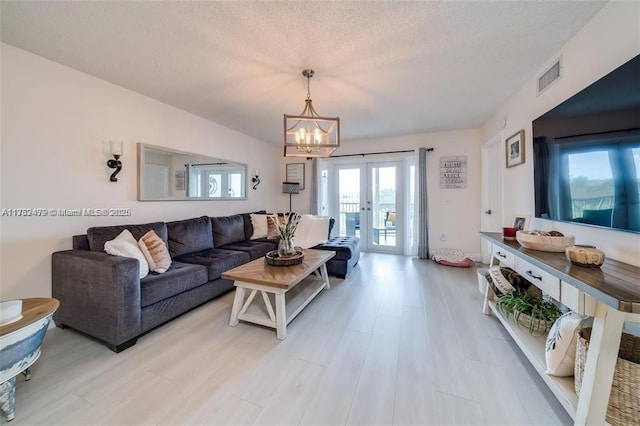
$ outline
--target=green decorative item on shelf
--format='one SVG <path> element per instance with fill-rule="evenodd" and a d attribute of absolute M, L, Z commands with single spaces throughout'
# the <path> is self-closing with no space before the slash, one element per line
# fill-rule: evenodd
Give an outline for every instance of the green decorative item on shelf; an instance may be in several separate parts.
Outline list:
<path fill-rule="evenodd" d="M 531 334 L 540 334 L 549 330 L 556 319 L 563 314 L 556 305 L 548 301 L 544 300 L 542 296 L 528 294 L 521 291 L 514 291 L 512 293 L 501 295 L 496 302 L 496 306 L 497 310 L 507 317 L 512 317 L 515 322 L 526 327 Z"/>

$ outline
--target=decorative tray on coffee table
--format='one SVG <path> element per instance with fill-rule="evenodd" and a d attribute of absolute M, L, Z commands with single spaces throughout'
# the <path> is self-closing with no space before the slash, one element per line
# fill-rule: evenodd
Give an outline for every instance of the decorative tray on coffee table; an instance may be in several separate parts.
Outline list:
<path fill-rule="evenodd" d="M 296 252 L 292 256 L 284 257 L 280 256 L 277 250 L 269 251 L 265 256 L 265 261 L 268 265 L 279 266 L 288 266 L 297 265 L 303 263 L 304 259 L 304 254 L 301 248 L 296 248 Z"/>

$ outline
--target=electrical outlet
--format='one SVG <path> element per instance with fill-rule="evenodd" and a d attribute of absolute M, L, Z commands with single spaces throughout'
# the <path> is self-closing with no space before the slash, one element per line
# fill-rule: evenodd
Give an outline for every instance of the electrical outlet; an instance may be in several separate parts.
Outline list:
<path fill-rule="evenodd" d="M 446 236 L 443 232 L 440 237 L 441 242 L 442 241 L 446 241 Z"/>

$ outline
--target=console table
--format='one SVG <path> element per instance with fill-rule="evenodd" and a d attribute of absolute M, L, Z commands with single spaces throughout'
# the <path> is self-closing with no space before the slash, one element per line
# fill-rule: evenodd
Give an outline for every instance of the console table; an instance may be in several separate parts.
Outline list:
<path fill-rule="evenodd" d="M 483 310 L 485 314 L 494 314 L 502 323 L 526 356 L 577 425 L 604 425 L 608 402 L 624 321 L 640 323 L 640 268 L 612 260 L 607 259 L 601 268 L 589 268 L 572 265 L 566 258 L 564 253 L 555 253 L 526 249 L 516 241 L 503 240 L 501 233 L 480 232 L 480 236 L 487 242 L 492 264 L 496 261 L 515 270 L 547 294 L 576 312 L 594 317 L 592 331 L 580 395 L 575 395 L 573 377 L 556 377 L 546 374 L 544 347 L 546 336 L 536 337 L 504 318 L 496 309 L 489 297 L 489 286 L 485 291 Z"/>

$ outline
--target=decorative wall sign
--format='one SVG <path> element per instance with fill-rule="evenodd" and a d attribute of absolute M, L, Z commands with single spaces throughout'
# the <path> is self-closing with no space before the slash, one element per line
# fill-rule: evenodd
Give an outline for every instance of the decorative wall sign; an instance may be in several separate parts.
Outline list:
<path fill-rule="evenodd" d="M 446 157 L 440 157 L 440 188 L 446 189 L 461 188 L 467 188 L 467 156 L 448 156 Z"/>
<path fill-rule="evenodd" d="M 524 138 L 524 128 L 506 139 L 506 167 L 509 168 L 521 164 L 525 163 Z"/>
<path fill-rule="evenodd" d="M 299 189 L 304 191 L 305 187 L 305 163 L 291 163 L 286 165 L 286 182 L 296 182 L 300 184 Z"/>
<path fill-rule="evenodd" d="M 175 190 L 178 191 L 185 191 L 185 171 L 183 170 L 179 170 L 175 172 Z"/>

